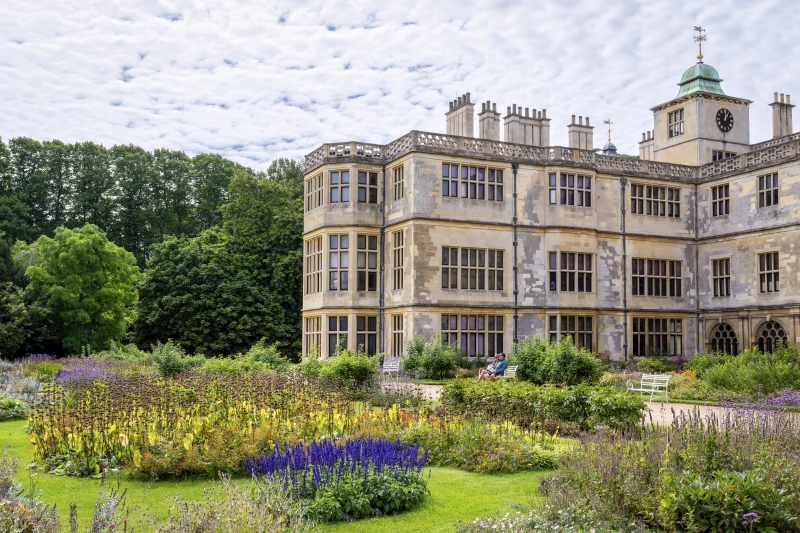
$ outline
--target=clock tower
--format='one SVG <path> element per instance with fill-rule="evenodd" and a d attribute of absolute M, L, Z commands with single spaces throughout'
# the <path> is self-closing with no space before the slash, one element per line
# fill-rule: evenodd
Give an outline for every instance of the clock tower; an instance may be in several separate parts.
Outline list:
<path fill-rule="evenodd" d="M 675 98 L 651 109 L 654 114 L 654 126 L 652 156 L 653 160 L 688 165 L 701 165 L 750 151 L 749 120 L 749 107 L 752 101 L 726 95 L 720 85 L 722 81 L 716 69 L 702 61 L 703 57 L 701 52 L 696 64 L 685 71 L 679 83 L 679 92 Z"/>

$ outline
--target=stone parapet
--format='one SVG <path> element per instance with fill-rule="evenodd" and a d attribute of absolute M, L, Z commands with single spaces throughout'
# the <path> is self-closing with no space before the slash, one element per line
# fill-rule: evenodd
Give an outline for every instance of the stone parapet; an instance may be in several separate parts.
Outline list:
<path fill-rule="evenodd" d="M 358 142 L 327 143 L 305 156 L 304 165 L 306 174 L 326 163 L 362 162 L 376 164 L 386 164 L 401 156 L 411 152 L 419 152 L 541 166 L 567 166 L 590 169 L 615 175 L 679 181 L 691 183 L 708 181 L 744 171 L 753 170 L 798 158 L 800 154 L 800 133 L 753 145 L 753 151 L 723 160 L 699 166 L 691 166 L 622 157 L 605 156 L 594 151 L 555 146 L 551 147 L 540 147 L 419 131 L 415 130 L 385 145 L 370 144 Z"/>

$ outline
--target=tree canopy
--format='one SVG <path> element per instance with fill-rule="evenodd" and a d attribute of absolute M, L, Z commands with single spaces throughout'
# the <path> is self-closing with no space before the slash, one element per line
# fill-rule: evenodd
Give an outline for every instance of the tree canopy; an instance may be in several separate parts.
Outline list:
<path fill-rule="evenodd" d="M 108 241 L 105 233 L 92 224 L 86 224 L 82 228 L 73 230 L 62 227 L 57 229 L 53 239 L 42 235 L 32 246 L 36 248 L 40 263 L 27 268 L 27 274 L 31 280 L 31 289 L 39 291 L 46 297 L 48 305 L 61 326 L 63 347 L 73 353 L 79 352 L 83 346 L 94 350 L 107 349 L 112 341 L 119 341 L 124 338 L 128 325 L 135 316 L 132 306 L 137 300 L 136 284 L 139 278 L 139 269 L 134 256 L 122 248 Z"/>

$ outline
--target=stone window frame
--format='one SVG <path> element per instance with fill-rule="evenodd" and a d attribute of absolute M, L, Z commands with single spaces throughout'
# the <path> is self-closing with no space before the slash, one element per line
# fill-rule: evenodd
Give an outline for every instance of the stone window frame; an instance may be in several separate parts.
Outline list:
<path fill-rule="evenodd" d="M 756 270 L 757 270 L 759 294 L 774 294 L 780 292 L 780 250 L 767 250 L 757 253 L 756 262 Z"/>
<path fill-rule="evenodd" d="M 758 208 L 770 207 L 778 205 L 779 201 L 779 188 L 778 171 L 762 175 L 757 177 L 758 203 Z"/>
<path fill-rule="evenodd" d="M 322 326 L 322 315 L 304 316 L 304 355 L 310 355 L 313 353 L 319 355 L 321 350 Z"/>
<path fill-rule="evenodd" d="M 597 322 L 595 315 L 552 314 L 547 316 L 548 336 L 549 342 L 554 343 L 561 339 L 564 335 L 569 335 L 572 339 L 576 347 L 583 348 L 593 352 L 595 335 L 594 332 L 594 326 Z"/>
<path fill-rule="evenodd" d="M 330 233 L 328 237 L 328 290 L 332 292 L 338 292 L 349 291 L 349 234 Z M 334 239 L 336 239 L 336 243 L 334 245 Z M 343 244 L 343 240 L 348 241 Z"/>
<path fill-rule="evenodd" d="M 447 246 L 442 246 L 441 263 L 441 270 L 442 290 L 448 290 L 504 291 L 504 250 Z M 455 288 L 453 278 L 455 274 Z"/>
<path fill-rule="evenodd" d="M 392 334 L 392 357 L 396 358 L 398 357 L 402 357 L 404 349 L 404 318 L 402 314 L 391 314 Z"/>
<path fill-rule="evenodd" d="M 567 169 L 566 171 L 548 172 L 548 199 L 549 205 L 562 205 L 592 209 L 592 197 L 593 193 L 592 184 L 596 177 L 595 175 L 579 174 Z"/>
<path fill-rule="evenodd" d="M 323 239 L 322 235 L 318 235 L 305 240 L 305 250 L 306 254 L 305 259 L 305 295 L 315 294 L 323 291 L 322 277 L 323 269 Z"/>
<path fill-rule="evenodd" d="M 683 318 L 646 316 L 631 316 L 632 355 L 636 357 L 665 356 L 683 355 L 685 330 L 683 326 Z"/>
<path fill-rule="evenodd" d="M 631 269 L 631 296 L 638 296 L 679 298 L 683 296 L 683 261 L 679 260 L 662 259 L 632 258 Z"/>
<path fill-rule="evenodd" d="M 505 321 L 505 315 L 465 313 L 442 313 L 441 318 L 441 327 L 442 341 L 448 344 L 457 346 L 467 357 L 492 357 L 499 353 L 503 353 L 504 345 L 503 341 Z"/>
<path fill-rule="evenodd" d="M 324 176 L 322 172 L 305 181 L 306 188 L 305 211 L 308 212 L 324 205 Z"/>
<path fill-rule="evenodd" d="M 356 315 L 356 350 L 361 351 L 367 355 L 372 356 L 377 354 L 378 315 Z"/>
<path fill-rule="evenodd" d="M 393 279 L 393 290 L 397 291 L 403 289 L 404 285 L 404 234 L 405 230 L 399 230 L 392 233 L 392 257 Z"/>
<path fill-rule="evenodd" d="M 548 284 L 549 292 L 590 293 L 594 292 L 593 276 L 594 272 L 594 253 L 568 251 L 548 251 Z M 581 262 L 584 266 L 579 269 Z M 588 255 L 588 269 L 587 266 L 587 259 Z M 572 257 L 572 263 L 569 262 Z M 590 288 L 586 289 L 588 284 Z"/>
<path fill-rule="evenodd" d="M 378 171 L 373 172 L 369 170 L 357 170 L 357 203 L 361 203 L 378 204 Z M 362 193 L 364 198 L 362 201 Z"/>
<path fill-rule="evenodd" d="M 735 152 L 731 152 L 720 150 L 712 150 L 712 162 L 722 161 L 722 160 L 731 158 L 737 155 Z"/>
<path fill-rule="evenodd" d="M 350 199 L 350 170 L 332 170 L 328 172 L 329 203 L 349 203 Z M 334 201 L 334 195 L 336 198 Z"/>
<path fill-rule="evenodd" d="M 684 122 L 685 115 L 683 107 L 679 109 L 668 113 L 668 138 L 672 138 L 683 135 L 685 133 Z"/>
<path fill-rule="evenodd" d="M 709 200 L 711 204 L 711 213 L 712 217 L 718 217 L 727 215 L 731 212 L 730 205 L 731 201 L 730 190 L 730 183 L 725 183 L 723 184 L 711 186 L 709 192 Z"/>
<path fill-rule="evenodd" d="M 400 164 L 392 169 L 393 182 L 393 201 L 397 201 L 403 199 L 405 190 L 404 173 L 404 165 Z"/>
<path fill-rule="evenodd" d="M 681 189 L 677 188 L 665 187 L 636 183 L 632 183 L 630 191 L 631 197 L 631 214 L 654 216 L 670 218 L 680 218 Z"/>
<path fill-rule="evenodd" d="M 710 265 L 712 293 L 713 297 L 731 297 L 731 272 L 730 268 L 731 256 L 725 257 L 714 257 L 710 258 L 711 265 Z"/>
<path fill-rule="evenodd" d="M 336 349 L 340 346 L 344 349 L 348 348 L 349 315 L 327 315 L 328 326 L 327 341 L 328 357 L 332 357 L 336 355 Z"/>
<path fill-rule="evenodd" d="M 442 162 L 442 197 L 504 202 L 504 168 L 484 166 L 473 164 L 462 164 L 446 162 Z"/>
<path fill-rule="evenodd" d="M 378 280 L 378 244 L 379 234 L 357 234 L 356 246 L 356 291 L 363 292 L 377 292 Z"/>

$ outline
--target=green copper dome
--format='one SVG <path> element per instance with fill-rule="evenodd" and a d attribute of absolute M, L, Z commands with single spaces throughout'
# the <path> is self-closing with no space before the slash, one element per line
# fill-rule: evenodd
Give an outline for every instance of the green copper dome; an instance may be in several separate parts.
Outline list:
<path fill-rule="evenodd" d="M 702 92 L 723 95 L 725 94 L 720 85 L 721 79 L 716 69 L 699 61 L 698 63 L 686 70 L 683 75 L 679 84 L 680 89 L 677 98 L 697 92 Z"/>

